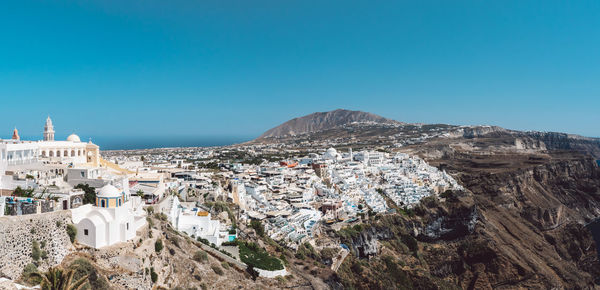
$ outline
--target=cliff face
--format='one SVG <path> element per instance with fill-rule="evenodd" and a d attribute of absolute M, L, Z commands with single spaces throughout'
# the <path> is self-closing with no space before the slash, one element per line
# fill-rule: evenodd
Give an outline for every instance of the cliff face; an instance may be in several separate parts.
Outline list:
<path fill-rule="evenodd" d="M 485 155 L 450 153 L 439 159 L 429 161 L 442 166 L 466 188 L 466 192 L 454 192 L 440 200 L 426 198 L 410 214 L 388 216 L 369 222 L 372 227 L 364 230 L 353 240 L 355 253 L 360 253 L 359 247 L 368 248 L 370 255 L 354 255 L 363 261 L 349 260 L 338 276 L 344 286 L 375 288 L 388 278 L 385 274 L 395 268 L 384 261 L 393 256 L 403 266 L 397 271 L 406 278 L 407 285 L 419 285 L 426 288 L 444 287 L 454 285 L 464 289 L 527 288 L 547 289 L 554 288 L 597 288 L 600 266 L 595 242 L 585 224 L 600 215 L 600 170 L 594 159 L 578 153 L 552 151 L 542 158 L 537 154 L 502 154 L 498 157 L 492 151 Z M 387 234 L 377 236 L 372 233 L 373 229 Z M 419 242 L 414 244 L 408 236 L 415 238 Z M 371 247 L 379 245 L 376 251 Z M 369 271 L 367 275 L 358 272 Z"/>
<path fill-rule="evenodd" d="M 0 218 L 0 257 L 0 277 L 7 277 L 14 280 L 20 277 L 24 267 L 28 264 L 34 262 L 32 256 L 33 242 L 37 240 L 40 250 L 47 252 L 47 258 L 39 260 L 39 269 L 43 271 L 52 266 L 58 265 L 74 249 L 66 232 L 66 226 L 72 222 L 71 219 L 70 211 L 61 211 L 51 213 L 16 216 L 5 216 Z"/>
<path fill-rule="evenodd" d="M 476 205 L 481 209 L 482 221 L 472 239 L 481 241 L 489 246 L 488 251 L 494 254 L 494 259 L 480 261 L 471 265 L 472 273 L 466 272 L 460 276 L 463 286 L 476 284 L 482 287 L 512 286 L 549 288 L 556 287 L 591 287 L 600 273 L 600 267 L 594 241 L 589 231 L 584 227 L 584 223 L 599 215 L 600 203 L 600 171 L 592 159 L 581 157 L 572 159 L 551 161 L 531 168 L 511 170 L 499 173 L 479 173 L 473 172 L 456 174 L 462 184 L 472 192 Z"/>

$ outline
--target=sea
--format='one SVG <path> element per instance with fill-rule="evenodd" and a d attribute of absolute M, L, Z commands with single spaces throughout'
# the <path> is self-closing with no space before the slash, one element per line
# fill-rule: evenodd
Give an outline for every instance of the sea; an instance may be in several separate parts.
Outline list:
<path fill-rule="evenodd" d="M 86 142 L 90 141 L 99 146 L 101 150 L 122 150 L 145 149 L 163 148 L 186 147 L 201 147 L 224 146 L 237 144 L 249 141 L 254 139 L 258 136 L 207 136 L 162 136 L 150 137 L 146 136 L 140 137 L 126 137 L 104 136 L 94 136 L 90 138 L 88 136 L 80 135 L 81 141 Z M 40 140 L 42 136 L 21 136 L 21 140 Z M 57 135 L 55 140 L 66 140 L 67 136 Z"/>
<path fill-rule="evenodd" d="M 186 147 L 201 147 L 224 146 L 242 143 L 254 139 L 251 137 L 227 136 L 209 137 L 211 136 L 201 137 L 174 137 L 162 136 L 160 137 L 133 137 L 127 138 L 105 137 L 96 137 L 91 139 L 93 143 L 97 144 L 102 150 L 123 150 L 144 149 L 163 148 Z"/>

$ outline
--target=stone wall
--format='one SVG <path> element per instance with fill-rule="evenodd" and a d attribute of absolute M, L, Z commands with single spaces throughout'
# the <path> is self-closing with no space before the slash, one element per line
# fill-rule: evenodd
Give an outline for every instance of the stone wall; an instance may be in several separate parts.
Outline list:
<path fill-rule="evenodd" d="M 73 247 L 66 232 L 66 225 L 71 223 L 71 211 L 59 211 L 48 213 L 27 215 L 21 216 L 8 216 L 0 217 L 0 277 L 7 277 L 13 280 L 19 278 L 24 267 L 28 264 L 34 262 L 31 256 L 32 250 L 32 244 L 35 239 L 39 242 L 41 250 L 47 252 L 47 259 L 44 260 L 40 259 L 39 269 L 44 272 L 48 267 L 60 264 L 66 255 L 70 252 Z M 44 241 L 45 247 L 41 247 Z"/>
<path fill-rule="evenodd" d="M 260 277 L 269 278 L 274 278 L 278 276 L 286 276 L 288 273 L 286 269 L 285 268 L 281 270 L 270 271 L 257 268 L 253 269 L 258 272 Z"/>

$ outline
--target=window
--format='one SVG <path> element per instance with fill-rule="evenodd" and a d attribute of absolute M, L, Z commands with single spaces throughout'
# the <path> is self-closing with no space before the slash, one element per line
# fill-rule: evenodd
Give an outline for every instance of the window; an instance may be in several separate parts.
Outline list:
<path fill-rule="evenodd" d="M 129 223 L 126 224 L 127 230 L 129 230 Z"/>
<path fill-rule="evenodd" d="M 88 229 L 84 229 L 84 235 L 87 236 L 88 236 Z"/>

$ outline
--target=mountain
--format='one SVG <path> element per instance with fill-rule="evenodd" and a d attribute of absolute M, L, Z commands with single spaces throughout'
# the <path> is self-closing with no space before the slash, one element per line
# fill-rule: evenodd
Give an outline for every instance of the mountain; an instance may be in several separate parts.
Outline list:
<path fill-rule="evenodd" d="M 293 119 L 267 131 L 259 137 L 259 139 L 264 138 L 290 136 L 298 135 L 308 133 L 313 133 L 325 130 L 336 128 L 355 123 L 375 124 L 400 125 L 403 123 L 367 112 L 346 110 L 342 109 L 337 109 L 337 110 L 326 112 L 317 112 L 301 117 Z"/>

